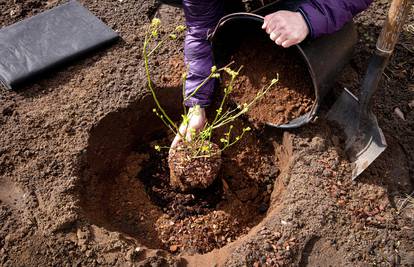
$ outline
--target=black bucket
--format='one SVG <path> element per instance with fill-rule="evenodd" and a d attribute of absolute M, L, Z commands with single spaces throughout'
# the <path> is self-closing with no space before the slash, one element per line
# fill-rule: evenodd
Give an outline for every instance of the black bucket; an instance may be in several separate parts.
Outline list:
<path fill-rule="evenodd" d="M 324 98 L 330 90 L 333 83 L 349 60 L 352 55 L 353 48 L 357 41 L 357 34 L 354 26 L 351 22 L 347 24 L 338 32 L 315 39 L 308 39 L 300 44 L 296 45 L 288 49 L 295 49 L 298 55 L 302 58 L 312 80 L 315 98 L 314 103 L 309 112 L 284 124 L 278 125 L 267 123 L 269 125 L 274 127 L 287 129 L 299 127 L 314 120 Z M 254 14 L 250 13 L 234 13 L 223 17 L 214 30 L 209 36 L 210 41 L 212 42 L 215 59 L 218 66 L 222 66 L 227 63 L 229 58 L 237 45 L 246 36 L 254 34 L 254 38 L 265 38 L 270 41 L 268 34 L 261 27 L 264 20 L 264 16 L 278 10 L 283 10 L 285 6 L 279 3 L 275 3 L 258 10 Z"/>

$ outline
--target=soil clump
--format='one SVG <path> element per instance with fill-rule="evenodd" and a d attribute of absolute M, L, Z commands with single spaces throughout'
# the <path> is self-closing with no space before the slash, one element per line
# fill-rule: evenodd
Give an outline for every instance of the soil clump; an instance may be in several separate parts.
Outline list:
<path fill-rule="evenodd" d="M 142 183 L 151 202 L 158 207 L 163 214 L 156 221 L 157 238 L 163 243 L 163 247 L 173 253 L 205 253 L 223 246 L 248 233 L 249 230 L 262 220 L 269 206 L 270 194 L 273 188 L 273 182 L 279 172 L 274 159 L 274 149 L 271 143 L 259 141 L 253 134 L 247 135 L 238 145 L 224 151 L 222 155 L 223 165 L 219 170 L 217 179 L 207 188 L 195 188 L 190 191 L 183 192 L 171 186 L 170 181 L 169 158 L 168 151 L 157 152 L 152 148 L 155 144 L 164 143 L 168 144 L 172 138 L 166 137 L 154 140 L 148 145 L 142 146 L 136 149 L 137 158 L 147 158 L 148 160 L 142 163 L 142 169 L 136 177 Z M 235 132 L 242 131 L 243 122 L 236 122 Z"/>
<path fill-rule="evenodd" d="M 268 86 L 275 77 L 279 76 L 279 82 L 268 91 L 264 97 L 263 97 L 253 105 L 248 113 L 249 118 L 261 123 L 271 123 L 277 125 L 284 124 L 310 111 L 314 103 L 315 96 L 313 90 L 313 84 L 309 73 L 304 62 L 300 58 L 297 52 L 292 48 L 287 49 L 281 48 L 268 40 L 263 40 L 263 38 L 251 39 L 244 39 L 232 55 L 230 60 L 243 67 L 240 74 L 234 83 L 234 87 L 231 97 L 237 104 L 249 103 L 255 98 L 258 91 Z"/>
<path fill-rule="evenodd" d="M 168 161 L 170 170 L 170 182 L 173 187 L 182 191 L 189 191 L 193 189 L 205 189 L 213 183 L 217 175 L 221 165 L 221 151 L 217 144 L 212 143 L 206 140 L 203 144 L 199 144 L 200 147 L 194 147 L 197 144 L 180 142 L 175 147 L 171 148 Z M 200 151 L 205 148 L 205 153 Z M 196 153 L 201 153 L 198 155 L 194 154 Z"/>

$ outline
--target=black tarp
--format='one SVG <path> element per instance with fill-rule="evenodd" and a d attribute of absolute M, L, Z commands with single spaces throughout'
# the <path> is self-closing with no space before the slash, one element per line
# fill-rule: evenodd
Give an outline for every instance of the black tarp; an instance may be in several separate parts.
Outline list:
<path fill-rule="evenodd" d="M 118 38 L 118 34 L 112 30 L 85 8 L 76 1 L 71 1 L 67 3 L 47 11 L 4 28 L 0 29 L 0 81 L 9 89 L 14 89 L 19 85 L 57 67 L 114 41 Z"/>

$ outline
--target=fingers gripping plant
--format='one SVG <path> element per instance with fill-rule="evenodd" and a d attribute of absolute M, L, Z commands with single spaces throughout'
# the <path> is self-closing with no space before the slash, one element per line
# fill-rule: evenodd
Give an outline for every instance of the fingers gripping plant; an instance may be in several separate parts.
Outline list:
<path fill-rule="evenodd" d="M 191 109 L 187 109 L 184 103 L 198 92 L 206 83 L 212 79 L 218 79 L 224 74 L 229 76 L 229 80 L 224 89 L 224 94 L 213 120 L 209 122 L 197 133 L 194 129 L 190 129 L 191 138 L 181 137 L 181 142 L 179 146 L 183 147 L 185 151 L 185 159 L 179 163 L 189 165 L 193 164 L 197 161 L 204 160 L 204 163 L 208 163 L 213 159 L 219 159 L 222 151 L 232 146 L 242 139 L 245 133 L 251 130 L 250 127 L 243 128 L 242 133 L 234 135 L 233 132 L 234 127 L 232 123 L 239 117 L 249 111 L 249 108 L 267 93 L 269 89 L 278 82 L 278 77 L 272 80 L 268 86 L 263 88 L 258 91 L 254 99 L 250 102 L 239 105 L 235 108 L 227 108 L 225 104 L 229 97 L 233 89 L 233 85 L 243 67 L 236 70 L 230 69 L 231 63 L 225 67 L 219 68 L 213 66 L 209 75 L 191 94 L 185 95 L 185 87 L 186 73 L 182 75 L 183 85 L 183 110 L 181 127 L 187 127 L 191 117 L 195 113 L 200 111 L 200 107 L 196 106 Z M 177 39 L 178 35 L 183 33 L 185 29 L 184 25 L 175 28 L 174 32 L 160 36 L 159 32 L 162 22 L 158 19 L 153 19 L 146 33 L 143 48 L 143 56 L 148 86 L 156 105 L 153 111 L 162 121 L 175 135 L 184 135 L 180 130 L 179 126 L 172 120 L 160 104 L 155 91 L 154 84 L 152 83 L 150 69 L 150 57 L 164 44 L 168 41 Z M 221 148 L 211 142 L 214 131 L 221 127 L 228 127 L 227 132 L 220 138 Z M 164 148 L 168 149 L 170 147 L 163 147 L 156 145 L 155 149 L 159 151 Z M 200 187 L 205 187 L 209 185 L 207 182 Z M 184 190 L 187 188 L 181 184 L 180 187 Z M 173 160 L 170 155 L 175 153 L 170 153 L 169 161 Z M 189 173 L 184 171 L 184 174 Z M 194 184 L 188 186 L 194 186 Z"/>

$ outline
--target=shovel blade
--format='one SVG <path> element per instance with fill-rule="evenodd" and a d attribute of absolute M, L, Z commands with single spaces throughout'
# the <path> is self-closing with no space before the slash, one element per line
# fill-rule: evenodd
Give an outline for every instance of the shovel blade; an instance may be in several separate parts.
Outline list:
<path fill-rule="evenodd" d="M 334 104 L 327 115 L 327 119 L 336 123 L 343 129 L 346 137 L 345 147 L 345 151 L 352 165 L 352 180 L 356 179 L 385 149 L 387 146 L 385 138 L 374 114 L 370 112 L 367 114 L 360 114 L 361 110 L 358 98 L 345 88 L 341 95 Z"/>

